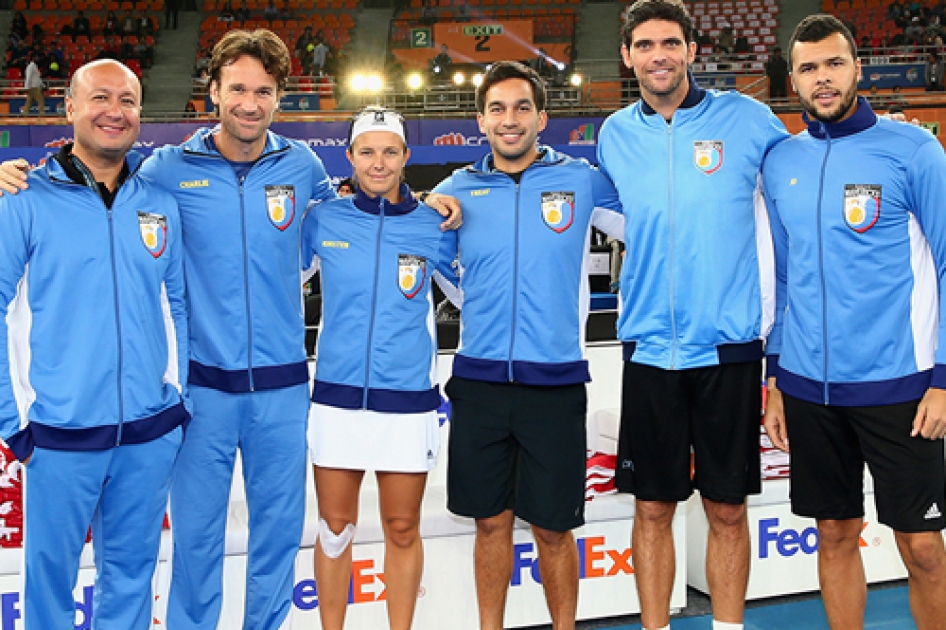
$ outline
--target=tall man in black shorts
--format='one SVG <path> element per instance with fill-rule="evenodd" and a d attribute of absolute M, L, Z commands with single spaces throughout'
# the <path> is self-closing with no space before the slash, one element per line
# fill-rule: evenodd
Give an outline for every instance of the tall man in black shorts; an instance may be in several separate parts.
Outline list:
<path fill-rule="evenodd" d="M 946 472 L 943 437 L 946 432 L 946 351 L 942 291 L 946 274 L 946 157 L 939 142 L 924 129 L 876 117 L 867 100 L 856 96 L 860 70 L 854 39 L 844 24 L 829 15 L 814 15 L 798 24 L 790 45 L 793 85 L 808 116 L 808 129 L 772 150 L 764 166 L 764 183 L 775 246 L 778 291 L 776 325 L 769 340 L 770 396 L 764 424 L 775 446 L 791 453 L 791 499 L 793 513 L 817 519 L 819 535 L 819 575 L 828 621 L 833 629 L 863 628 L 867 586 L 858 543 L 864 517 L 863 472 L 865 461 L 873 477 L 878 520 L 891 527 L 909 576 L 911 610 L 919 630 L 946 629 L 946 553 L 941 532 L 946 522 Z"/>
<path fill-rule="evenodd" d="M 513 527 L 515 515 L 530 523 L 537 543 L 542 581 L 555 630 L 574 629 L 579 574 L 577 550 L 570 530 L 583 524 L 586 402 L 585 382 L 591 380 L 581 338 L 589 302 L 584 271 L 592 225 L 619 237 L 623 226 L 616 192 L 606 177 L 583 160 L 575 160 L 536 143 L 547 121 L 545 86 L 534 70 L 512 61 L 492 65 L 476 93 L 479 124 L 493 151 L 478 163 L 455 172 L 435 190 L 458 198 L 464 209 L 464 225 L 457 231 L 463 295 L 461 342 L 446 391 L 453 405 L 448 464 L 448 508 L 454 513 L 476 519 L 475 573 L 481 629 L 501 630 L 513 562 Z"/>
<path fill-rule="evenodd" d="M 615 182 L 625 209 L 627 251 L 621 273 L 622 308 L 617 333 L 624 344 L 624 382 L 616 484 L 619 490 L 637 495 L 633 533 L 634 564 L 644 629 L 667 628 L 674 575 L 674 551 L 671 524 L 677 505 L 698 488 L 709 523 L 706 569 L 713 604 L 714 628 L 741 628 L 751 554 L 745 497 L 760 490 L 759 437 L 762 345 L 772 321 L 772 269 L 769 230 L 758 184 L 763 158 L 771 147 L 788 136 L 783 126 L 767 107 L 738 93 L 699 89 L 688 72 L 696 51 L 691 19 L 681 0 L 641 0 L 629 8 L 624 22 L 622 55 L 641 83 L 642 100 L 610 116 L 601 129 L 598 148 L 600 166 Z M 691 448 L 695 474 L 691 477 Z"/>

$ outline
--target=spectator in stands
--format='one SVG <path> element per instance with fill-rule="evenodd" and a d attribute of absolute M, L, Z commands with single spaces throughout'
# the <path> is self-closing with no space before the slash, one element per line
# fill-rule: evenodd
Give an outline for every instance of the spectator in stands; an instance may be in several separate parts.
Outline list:
<path fill-rule="evenodd" d="M 925 30 L 920 23 L 920 17 L 913 17 L 910 23 L 906 28 L 904 33 L 910 43 L 919 43 L 923 35 Z"/>
<path fill-rule="evenodd" d="M 102 34 L 105 36 L 120 35 L 120 27 L 119 20 L 114 11 L 109 11 L 103 25 Z"/>
<path fill-rule="evenodd" d="M 751 47 L 748 41 L 748 39 L 745 35 L 741 35 L 736 38 L 734 49 L 735 54 L 745 54 L 751 52 Z"/>
<path fill-rule="evenodd" d="M 765 66 L 766 72 L 769 82 L 769 98 L 787 98 L 787 92 L 786 82 L 789 74 L 787 61 L 782 55 L 782 48 L 776 47 L 773 51 L 772 57 L 767 61 Z"/>
<path fill-rule="evenodd" d="M 726 24 L 722 29 L 717 41 L 717 46 L 722 49 L 724 53 L 732 53 L 734 46 L 734 35 L 732 26 Z"/>
<path fill-rule="evenodd" d="M 219 19 L 223 21 L 229 22 L 234 20 L 236 16 L 231 4 L 231 0 L 226 0 L 220 14 Z"/>
<path fill-rule="evenodd" d="M 50 63 L 56 62 L 60 67 L 64 68 L 67 66 L 66 61 L 65 54 L 60 44 L 58 37 L 55 37 L 47 49 L 46 53 L 47 63 L 52 64 Z"/>
<path fill-rule="evenodd" d="M 33 47 L 41 47 L 44 45 L 45 35 L 44 30 L 40 22 L 35 22 L 31 28 L 30 38 L 30 42 Z"/>
<path fill-rule="evenodd" d="M 421 14 L 421 23 L 426 24 L 433 24 L 437 18 L 437 13 L 435 0 L 423 0 L 423 4 Z"/>
<path fill-rule="evenodd" d="M 350 178 L 345 178 L 340 181 L 337 187 L 337 193 L 339 197 L 345 197 L 350 196 L 354 194 L 354 181 Z"/>
<path fill-rule="evenodd" d="M 19 39 L 16 43 L 12 50 L 10 52 L 10 58 L 7 65 L 7 68 L 17 68 L 24 71 L 29 60 L 28 58 L 30 50 L 25 40 Z"/>
<path fill-rule="evenodd" d="M 72 38 L 74 43 L 79 35 L 83 35 L 90 39 L 92 34 L 89 20 L 85 16 L 83 11 L 79 10 L 76 17 L 73 21 L 72 28 Z"/>
<path fill-rule="evenodd" d="M 861 38 L 859 45 L 859 52 L 867 54 L 871 53 L 872 45 L 871 46 L 872 41 L 871 36 L 865 34 Z"/>
<path fill-rule="evenodd" d="M 118 56 L 120 61 L 125 62 L 131 59 L 135 58 L 135 48 L 127 36 L 121 35 L 120 42 L 118 48 Z"/>
<path fill-rule="evenodd" d="M 21 11 L 17 11 L 14 16 L 11 22 L 10 31 L 11 33 L 16 35 L 22 39 L 26 39 L 29 34 L 29 29 L 27 21 L 24 15 Z"/>
<path fill-rule="evenodd" d="M 208 69 L 211 61 L 212 47 L 208 46 L 201 50 L 195 64 L 195 70 L 194 75 L 199 76 Z"/>
<path fill-rule="evenodd" d="M 177 30 L 178 26 L 178 15 L 181 5 L 181 0 L 165 0 L 165 29 Z"/>
<path fill-rule="evenodd" d="M 440 47 L 440 52 L 430 60 L 430 68 L 435 80 L 440 81 L 449 81 L 452 65 L 452 59 L 448 53 L 448 46 L 444 44 Z"/>
<path fill-rule="evenodd" d="M 141 13 L 136 19 L 138 24 L 138 37 L 145 37 L 154 35 L 155 30 L 155 26 L 152 18 L 145 13 Z"/>
<path fill-rule="evenodd" d="M 279 9 L 275 3 L 275 0 L 269 0 L 265 8 L 264 7 L 263 15 L 265 19 L 271 22 L 279 18 L 280 14 Z"/>
<path fill-rule="evenodd" d="M 899 0 L 895 0 L 887 7 L 886 19 L 894 21 L 898 27 L 902 28 L 906 25 L 903 21 L 904 8 Z"/>
<path fill-rule="evenodd" d="M 313 35 L 311 26 L 306 26 L 294 45 L 294 53 L 296 57 L 302 61 L 304 74 L 308 75 L 312 73 L 312 64 L 311 53 L 313 52 L 316 41 Z M 310 44 L 313 46 L 309 49 Z"/>
<path fill-rule="evenodd" d="M 242 28 L 246 21 L 250 19 L 250 12 L 246 0 L 241 0 L 240 6 L 236 10 L 234 14 L 235 20 L 239 21 Z"/>
<path fill-rule="evenodd" d="M 197 109 L 192 100 L 188 100 L 185 108 L 184 113 L 190 115 L 197 115 Z"/>
<path fill-rule="evenodd" d="M 45 115 L 45 109 L 43 91 L 43 83 L 35 53 L 30 51 L 28 55 L 29 62 L 26 68 L 24 86 L 26 90 L 26 98 L 22 113 L 24 115 L 29 115 L 32 104 L 37 104 L 38 108 L 39 116 Z"/>
<path fill-rule="evenodd" d="M 102 48 L 96 56 L 95 59 L 107 59 L 120 60 L 119 47 L 114 35 L 106 38 L 105 43 Z"/>
<path fill-rule="evenodd" d="M 153 67 L 154 57 L 154 47 L 147 42 L 146 38 L 140 37 L 134 48 L 134 55 L 139 61 L 142 68 L 147 69 Z"/>
<path fill-rule="evenodd" d="M 944 91 L 943 80 L 943 72 L 944 66 L 942 61 L 936 52 L 932 52 L 927 56 L 926 71 L 926 91 Z"/>
<path fill-rule="evenodd" d="M 928 35 L 935 37 L 942 36 L 943 34 L 942 20 L 941 16 L 933 15 L 930 19 L 926 29 Z"/>
<path fill-rule="evenodd" d="M 320 76 L 322 76 L 325 72 L 325 67 L 330 51 L 328 46 L 322 38 L 318 38 L 312 53 L 312 72 Z"/>
<path fill-rule="evenodd" d="M 138 35 L 138 24 L 132 15 L 131 11 L 127 10 L 121 21 L 121 35 L 125 36 Z"/>
<path fill-rule="evenodd" d="M 280 19 L 286 20 L 293 19 L 294 15 L 293 11 L 289 3 L 289 0 L 283 0 L 282 7 L 280 10 Z"/>

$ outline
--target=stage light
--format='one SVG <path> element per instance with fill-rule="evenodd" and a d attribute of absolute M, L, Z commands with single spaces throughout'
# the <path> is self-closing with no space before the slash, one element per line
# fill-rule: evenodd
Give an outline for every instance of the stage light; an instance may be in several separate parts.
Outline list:
<path fill-rule="evenodd" d="M 482 83 L 485 76 L 481 73 L 476 73 L 471 78 L 471 82 L 474 86 L 479 87 Z"/>
<path fill-rule="evenodd" d="M 409 75 L 407 79 L 407 85 L 409 89 L 413 90 L 417 90 L 423 87 L 423 77 L 418 73 L 414 73 Z"/>
<path fill-rule="evenodd" d="M 373 93 L 377 93 L 381 91 L 383 86 L 381 77 L 376 74 L 367 77 L 366 84 L 366 91 Z"/>
<path fill-rule="evenodd" d="M 353 75 L 350 79 L 350 85 L 353 91 L 357 92 L 361 92 L 365 90 L 366 86 L 366 77 L 361 73 Z"/>
<path fill-rule="evenodd" d="M 578 87 L 582 84 L 583 80 L 582 76 L 576 73 L 572 74 L 569 80 L 570 84 L 574 87 Z"/>
<path fill-rule="evenodd" d="M 453 81 L 455 85 L 460 86 L 465 82 L 465 78 L 464 73 L 458 72 L 453 75 Z"/>

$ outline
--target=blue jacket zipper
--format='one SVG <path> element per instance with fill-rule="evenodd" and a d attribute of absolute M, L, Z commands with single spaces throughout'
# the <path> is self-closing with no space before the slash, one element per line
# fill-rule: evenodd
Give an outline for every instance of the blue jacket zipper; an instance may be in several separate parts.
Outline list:
<path fill-rule="evenodd" d="M 516 182 L 516 198 L 514 220 L 514 236 L 513 249 L 514 253 L 513 268 L 513 280 L 512 323 L 510 337 L 508 369 L 508 378 L 509 382 L 514 382 L 514 364 L 513 362 L 517 323 L 518 298 L 519 256 L 519 234 L 520 212 L 520 183 Z M 526 177 L 524 172 L 521 177 Z"/>
<path fill-rule="evenodd" d="M 824 404 L 829 405 L 829 384 L 828 379 L 829 359 L 828 354 L 827 297 L 826 281 L 824 271 L 823 221 L 822 214 L 822 204 L 823 200 L 825 172 L 831 149 L 831 138 L 825 125 L 822 123 L 821 127 L 825 135 L 827 144 L 820 175 L 817 210 L 817 229 L 819 249 L 819 267 L 822 296 L 822 305 L 823 363 L 823 386 Z"/>
<path fill-rule="evenodd" d="M 376 312 L 380 266 L 382 237 L 384 225 L 385 212 L 385 198 L 380 199 L 380 218 L 377 229 L 373 285 L 372 297 L 368 331 L 368 337 L 366 349 L 365 374 L 362 409 L 368 409 L 369 381 L 371 370 L 371 352 L 373 340 L 373 334 Z"/>

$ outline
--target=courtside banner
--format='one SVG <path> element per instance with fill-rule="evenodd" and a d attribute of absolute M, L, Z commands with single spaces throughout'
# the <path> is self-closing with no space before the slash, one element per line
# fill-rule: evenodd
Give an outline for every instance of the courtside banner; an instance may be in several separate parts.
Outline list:
<path fill-rule="evenodd" d="M 417 146 L 488 146 L 475 118 L 439 120 L 409 120 L 406 124 L 409 145 Z M 273 131 L 287 137 L 301 140 L 314 149 L 347 147 L 349 122 L 345 121 L 325 122 L 282 122 L 272 124 Z M 29 147 L 56 149 L 72 140 L 72 129 L 66 125 L 44 125 L 22 126 L 0 126 L 0 148 Z M 603 118 L 560 118 L 550 119 L 546 128 L 540 135 L 541 143 L 553 145 L 595 145 Z M 142 123 L 139 138 L 135 145 L 136 149 L 148 151 L 166 145 L 177 145 L 190 138 L 198 128 L 216 125 L 212 120 L 189 123 Z"/>

